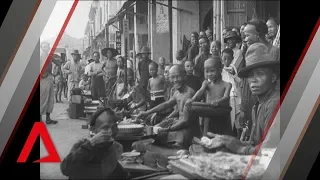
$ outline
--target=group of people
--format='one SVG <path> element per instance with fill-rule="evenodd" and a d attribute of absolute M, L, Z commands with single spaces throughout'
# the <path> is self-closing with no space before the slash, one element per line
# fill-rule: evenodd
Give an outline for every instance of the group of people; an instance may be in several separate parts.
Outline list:
<path fill-rule="evenodd" d="M 240 28 L 224 29 L 223 34 L 224 48 L 221 42 L 213 39 L 212 31 L 208 30 L 199 34 L 195 31 L 191 35 L 191 44 L 186 52 L 180 51 L 176 53 L 177 64 L 167 64 L 165 58 L 159 57 L 158 63 L 149 59 L 150 51 L 148 47 L 143 47 L 137 56 L 139 60 L 138 67 L 137 81 L 134 81 L 132 68 L 128 64 L 127 71 L 128 85 L 123 87 L 130 87 L 130 109 L 139 109 L 140 112 L 136 120 L 142 120 L 146 123 L 158 128 L 156 142 L 160 145 L 171 148 L 193 150 L 197 149 L 192 140 L 193 137 L 219 138 L 228 151 L 239 154 L 249 155 L 254 153 L 257 146 L 263 141 L 266 147 L 276 148 L 279 139 L 272 137 L 263 138 L 264 132 L 270 124 L 274 125 L 271 118 L 280 98 L 280 89 L 279 85 L 280 73 L 280 50 L 279 43 L 275 42 L 279 25 L 275 19 L 270 18 L 266 23 L 260 20 L 252 20 L 243 24 Z M 116 161 L 116 157 L 101 151 L 106 145 L 110 150 L 110 154 L 115 153 L 115 149 L 118 145 L 114 139 L 118 131 L 115 114 L 110 108 L 104 108 L 95 113 L 90 121 L 95 135 L 91 140 L 82 140 L 76 143 L 69 154 L 61 164 L 62 173 L 72 178 L 100 178 L 117 177 L 128 178 L 127 174 Z M 94 62 L 90 62 L 86 71 L 91 80 L 92 85 L 91 89 L 93 97 L 98 97 L 106 91 L 120 83 L 119 79 L 123 78 L 123 57 L 113 58 L 112 49 L 107 49 L 101 54 L 106 54 L 108 60 L 104 63 L 100 60 L 100 55 L 97 51 L 93 55 Z M 246 120 L 252 125 L 247 139 L 239 139 Z M 205 152 L 215 147 L 205 146 L 201 151 Z M 108 166 L 108 171 L 100 171 Z"/>

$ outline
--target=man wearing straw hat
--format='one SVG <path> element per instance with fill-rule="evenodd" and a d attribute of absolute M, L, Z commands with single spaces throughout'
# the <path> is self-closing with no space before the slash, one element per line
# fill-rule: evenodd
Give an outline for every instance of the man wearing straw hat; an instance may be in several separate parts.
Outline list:
<path fill-rule="evenodd" d="M 151 54 L 150 49 L 147 47 L 145 45 L 137 55 L 140 56 L 141 54 L 142 59 L 139 63 L 138 66 L 138 70 L 140 78 L 139 83 L 146 91 L 147 89 L 148 82 L 151 77 L 149 73 L 149 65 L 152 61 L 153 60 L 149 59 L 149 55 Z"/>
<path fill-rule="evenodd" d="M 115 97 L 115 89 L 117 77 L 117 61 L 114 57 L 118 55 L 118 51 L 116 49 L 112 48 L 104 48 L 101 52 L 101 53 L 105 58 L 104 62 L 103 60 L 102 70 L 104 71 L 105 75 L 104 74 L 105 86 L 106 84 L 105 89 L 107 92 L 107 96 L 110 97 L 110 96 Z"/>
<path fill-rule="evenodd" d="M 80 61 L 81 58 L 78 50 L 74 50 L 71 54 L 73 58 L 73 60 L 69 61 L 64 65 L 63 70 L 68 76 L 68 101 L 72 100 L 71 99 L 71 92 L 73 88 L 77 88 L 79 87 L 79 83 L 81 79 L 81 75 L 84 73 L 84 69 L 81 64 Z"/>
<path fill-rule="evenodd" d="M 52 71 L 53 63 L 59 66 L 61 65 L 62 61 L 60 57 L 58 55 L 54 54 L 51 58 L 51 60 L 48 64 L 44 73 L 41 78 L 40 83 L 40 120 L 42 119 L 42 115 L 46 114 L 46 124 L 55 124 L 59 121 L 51 120 L 50 115 L 52 113 L 54 105 L 54 78 L 52 74 Z M 44 41 L 41 45 L 42 54 L 40 56 L 41 64 L 44 65 L 47 58 L 49 54 L 50 48 L 50 47 L 49 43 L 45 42 Z"/>
<path fill-rule="evenodd" d="M 279 61 L 274 60 L 270 54 L 268 54 L 268 47 L 261 43 L 255 43 L 249 47 L 246 56 L 246 65 L 238 74 L 239 77 L 248 79 L 250 89 L 253 95 L 256 96 L 256 102 L 252 109 L 252 128 L 249 142 L 242 142 L 235 138 L 230 136 L 214 136 L 216 135 L 208 132 L 208 137 L 217 137 L 228 149 L 234 153 L 241 154 L 250 155 L 255 153 L 256 147 L 263 142 L 263 147 L 270 148 L 276 148 L 280 139 L 279 132 L 276 131 L 276 122 L 273 123 L 272 115 L 276 109 L 280 99 L 280 92 L 275 89 L 277 79 L 279 78 L 279 71 L 280 65 Z M 262 137 L 270 124 L 275 131 L 271 134 L 269 134 L 266 138 Z M 212 147 L 208 144 L 207 148 L 211 149 Z"/>

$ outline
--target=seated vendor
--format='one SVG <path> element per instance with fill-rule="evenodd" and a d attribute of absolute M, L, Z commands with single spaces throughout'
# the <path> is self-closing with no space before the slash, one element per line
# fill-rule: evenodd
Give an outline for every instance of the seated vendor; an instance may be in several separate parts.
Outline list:
<path fill-rule="evenodd" d="M 82 78 L 79 84 L 79 88 L 85 91 L 90 91 L 90 83 L 88 75 L 84 74 L 82 77 Z"/>
<path fill-rule="evenodd" d="M 257 97 L 257 101 L 252 110 L 252 128 L 249 142 L 242 142 L 233 137 L 229 136 L 217 136 L 220 140 L 224 144 L 226 148 L 235 153 L 240 154 L 250 155 L 255 153 L 255 151 L 259 144 L 263 144 L 264 148 L 276 148 L 278 144 L 280 139 L 279 135 L 273 135 L 280 133 L 275 131 L 264 138 L 263 134 L 270 129 L 266 128 L 271 125 L 272 128 L 276 128 L 276 122 L 273 122 L 272 115 L 276 109 L 279 102 L 280 96 L 280 92 L 275 90 L 276 83 L 279 76 L 279 68 L 280 66 L 279 61 L 275 61 L 268 53 L 268 48 L 264 44 L 258 43 L 250 45 L 247 51 L 245 61 L 246 59 L 246 66 L 237 75 L 242 78 L 247 78 L 252 94 Z M 214 134 L 211 134 L 211 138 L 215 136 Z"/>
<path fill-rule="evenodd" d="M 184 118 L 184 109 L 186 100 L 193 97 L 195 93 L 193 89 L 185 85 L 185 72 L 183 67 L 179 65 L 174 65 L 169 72 L 171 81 L 173 84 L 173 86 L 176 90 L 173 96 L 170 100 L 163 103 L 145 112 L 140 112 L 138 118 L 143 119 L 149 115 L 153 113 L 159 112 L 164 110 L 168 108 L 173 108 L 175 105 L 179 113 L 178 117 L 176 118 L 165 119 L 165 120 L 155 126 L 156 127 L 160 127 L 158 130 L 158 135 L 155 141 L 163 145 L 183 149 L 187 149 L 190 145 L 193 137 L 198 136 L 200 132 L 199 127 L 198 121 L 191 118 Z"/>
<path fill-rule="evenodd" d="M 92 117 L 90 124 L 91 129 L 95 135 L 90 139 L 83 139 L 74 144 L 70 152 L 61 163 L 61 168 L 62 174 L 69 177 L 69 179 L 128 179 L 129 176 L 118 162 L 121 155 L 122 147 L 121 145 L 114 141 L 114 137 L 118 134 L 118 130 L 115 113 L 111 109 L 107 108 L 103 108 L 98 110 Z"/>
<path fill-rule="evenodd" d="M 146 111 L 147 109 L 147 95 L 146 91 L 142 86 L 138 84 L 139 85 L 134 86 L 132 91 L 131 91 L 128 99 L 127 100 L 127 101 L 129 104 L 131 110 Z"/>

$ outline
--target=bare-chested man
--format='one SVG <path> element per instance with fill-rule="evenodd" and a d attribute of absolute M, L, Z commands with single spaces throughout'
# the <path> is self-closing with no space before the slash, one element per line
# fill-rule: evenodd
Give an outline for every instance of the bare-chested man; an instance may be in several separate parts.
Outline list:
<path fill-rule="evenodd" d="M 203 134 L 206 135 L 208 131 L 213 132 L 219 132 L 219 134 L 230 134 L 231 132 L 230 111 L 221 116 L 215 115 L 215 111 L 219 111 L 218 108 L 223 107 L 228 107 L 229 103 L 230 91 L 232 87 L 231 83 L 228 83 L 222 80 L 221 72 L 222 70 L 222 66 L 220 57 L 215 56 L 205 61 L 204 66 L 205 74 L 207 79 L 202 83 L 202 87 L 196 93 L 192 98 L 187 101 L 186 106 L 195 108 L 202 111 L 199 113 L 198 111 L 197 115 L 211 118 L 205 118 L 204 123 L 204 130 Z M 194 101 L 202 100 L 200 99 L 205 95 L 205 103 L 199 103 Z M 189 112 L 190 108 L 185 108 L 189 110 L 187 110 L 185 116 L 189 116 L 187 115 L 192 113 Z"/>
<path fill-rule="evenodd" d="M 154 127 L 160 127 L 158 130 L 158 136 L 156 140 L 163 145 L 167 145 L 179 148 L 188 148 L 191 143 L 193 136 L 197 136 L 200 134 L 198 121 L 188 118 L 188 119 L 184 117 L 184 109 L 186 100 L 192 98 L 195 92 L 193 89 L 185 85 L 185 72 L 183 67 L 179 65 L 174 65 L 169 71 L 171 82 L 172 80 L 173 85 L 176 90 L 173 96 L 170 100 L 163 103 L 145 112 L 140 112 L 137 118 L 143 118 L 153 113 L 156 113 L 164 110 L 168 108 L 172 108 L 176 105 L 179 112 L 178 118 L 172 118 L 163 120 L 163 121 Z M 190 121 L 187 120 L 190 119 Z"/>
<path fill-rule="evenodd" d="M 149 64 L 149 72 L 151 77 L 149 80 L 148 85 L 148 89 L 150 93 L 150 108 L 152 108 L 164 102 L 165 100 L 164 95 L 165 97 L 165 79 L 162 75 L 158 75 L 157 70 L 158 72 L 158 64 L 154 62 L 153 62 Z"/>
<path fill-rule="evenodd" d="M 117 78 L 117 61 L 114 57 L 118 54 L 118 51 L 116 49 L 110 48 L 106 48 L 102 50 L 102 55 L 106 57 L 103 63 L 102 68 L 105 73 L 104 79 L 106 84 L 106 86 L 107 96 L 113 95 L 111 96 L 114 97 L 115 97 L 115 85 Z"/>

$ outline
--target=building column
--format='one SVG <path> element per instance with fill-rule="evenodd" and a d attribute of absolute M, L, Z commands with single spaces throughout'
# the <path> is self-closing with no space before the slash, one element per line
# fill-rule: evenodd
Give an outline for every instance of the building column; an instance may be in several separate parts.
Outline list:
<path fill-rule="evenodd" d="M 140 51 L 141 47 L 140 48 L 139 43 L 138 38 L 139 40 L 138 26 L 137 28 L 138 24 L 137 15 L 135 14 L 134 17 L 134 44 L 135 48 L 134 50 L 137 54 Z M 137 2 L 134 6 L 134 13 L 137 13 L 138 13 L 137 8 L 138 10 L 138 4 Z"/>
<path fill-rule="evenodd" d="M 155 0 L 152 0 L 152 4 L 149 4 L 149 8 L 148 15 L 149 21 L 148 28 L 149 32 L 148 41 L 150 42 L 149 46 L 151 51 L 151 59 L 154 60 L 155 58 L 155 52 L 153 44 L 155 43 L 155 40 L 153 36 L 156 34 L 156 5 Z"/>
<path fill-rule="evenodd" d="M 175 9 L 172 10 L 172 55 L 173 63 L 177 63 L 176 60 L 175 55 L 176 51 L 181 50 L 182 50 L 183 46 L 183 36 L 186 36 L 187 39 L 190 40 L 191 33 L 194 31 L 199 32 L 199 1 L 172 1 L 172 6 L 175 7 L 189 11 L 189 12 L 180 11 Z"/>

